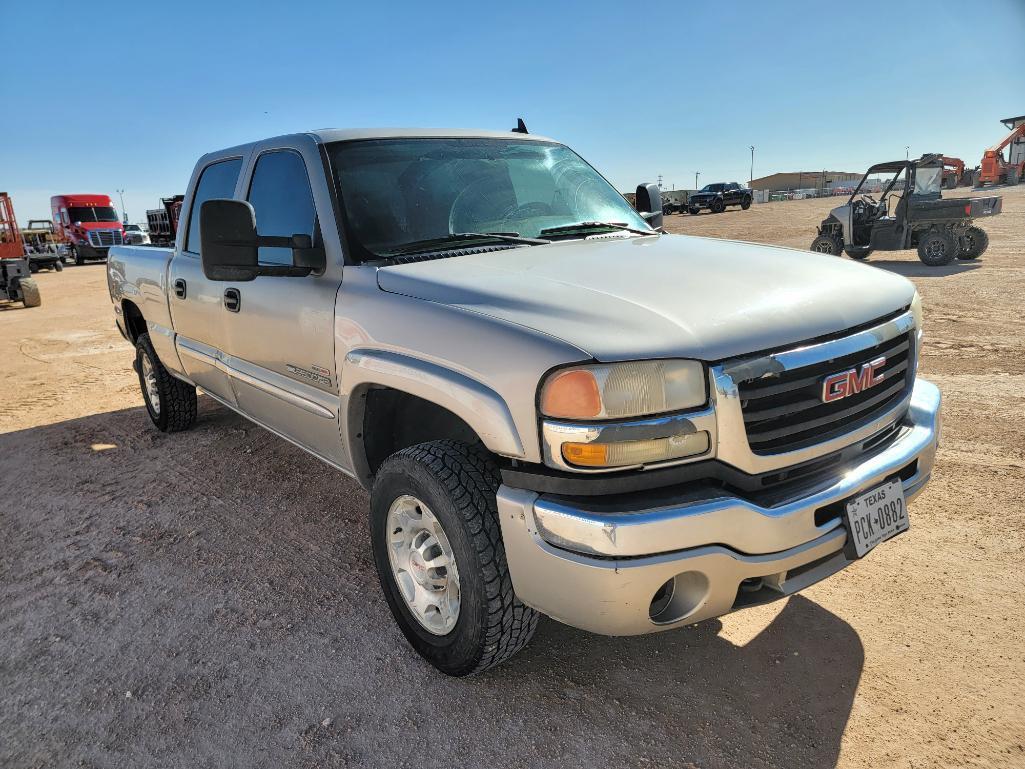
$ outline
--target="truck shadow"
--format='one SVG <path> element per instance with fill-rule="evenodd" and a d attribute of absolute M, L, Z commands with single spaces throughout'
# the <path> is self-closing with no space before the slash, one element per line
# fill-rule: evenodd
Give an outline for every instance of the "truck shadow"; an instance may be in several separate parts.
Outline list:
<path fill-rule="evenodd" d="M 188 758 L 163 765 L 201 765 L 191 746 L 202 745 L 205 760 L 254 765 L 288 765 L 298 745 L 315 765 L 328 765 L 338 753 L 361 765 L 406 766 L 427 739 L 438 766 L 834 766 L 864 665 L 864 651 L 856 631 L 841 618 L 801 596 L 792 597 L 754 638 L 741 646 L 722 636 L 719 621 L 652 635 L 624 638 L 597 637 L 542 618 L 534 640 L 520 655 L 492 671 L 466 679 L 450 679 L 429 668 L 404 642 L 381 596 L 367 535 L 368 496 L 356 483 L 207 398 L 200 398 L 200 420 L 190 431 L 169 436 L 155 431 L 139 407 L 0 434 L 0 497 L 19 501 L 0 512 L 0 526 L 8 543 L 0 552 L 0 594 L 11 608 L 0 614 L 0 635 L 16 639 L 5 660 L 4 687 L 15 702 L 30 696 L 39 704 L 10 736 L 11 745 L 38 744 L 40 750 L 81 752 L 97 764 L 109 764 L 130 743 L 149 756 Z M 66 715 L 74 745 L 59 741 L 41 719 L 58 707 Z M 120 715 L 125 691 L 139 688 L 137 716 Z M 39 688 L 40 667 L 60 671 L 49 688 Z M 106 736 L 102 746 L 90 737 L 101 729 Z"/>
<path fill-rule="evenodd" d="M 982 267 L 982 263 L 978 261 L 966 261 L 958 260 L 948 265 L 940 267 L 930 267 L 918 261 L 886 260 L 882 259 L 870 259 L 866 264 L 907 277 L 947 277 L 967 273 Z"/>

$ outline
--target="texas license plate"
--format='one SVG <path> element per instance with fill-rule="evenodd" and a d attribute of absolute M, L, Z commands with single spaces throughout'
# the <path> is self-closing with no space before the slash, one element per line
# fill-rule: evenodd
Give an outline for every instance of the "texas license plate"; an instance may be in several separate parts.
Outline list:
<path fill-rule="evenodd" d="M 854 544 L 856 554 L 859 559 L 880 543 L 908 529 L 909 523 L 903 490 L 902 481 L 896 479 L 864 493 L 848 501 L 846 505 L 846 519 L 849 535 Z"/>

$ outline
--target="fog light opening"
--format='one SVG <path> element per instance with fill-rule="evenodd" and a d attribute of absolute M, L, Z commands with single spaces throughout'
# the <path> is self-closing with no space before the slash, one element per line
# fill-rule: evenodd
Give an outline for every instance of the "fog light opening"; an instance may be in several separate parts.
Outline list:
<path fill-rule="evenodd" d="M 709 581 L 704 573 L 689 571 L 677 575 L 661 585 L 655 593 L 649 606 L 649 617 L 654 624 L 668 624 L 678 622 L 693 614 L 703 606 L 709 594 Z"/>

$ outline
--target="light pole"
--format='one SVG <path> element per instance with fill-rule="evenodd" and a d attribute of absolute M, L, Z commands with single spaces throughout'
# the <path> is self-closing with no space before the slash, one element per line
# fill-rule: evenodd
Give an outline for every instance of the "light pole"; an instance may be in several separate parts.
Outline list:
<path fill-rule="evenodd" d="M 700 174 L 700 172 L 695 172 L 695 190 L 699 189 L 698 185 L 698 181 Z"/>
<path fill-rule="evenodd" d="M 122 208 L 122 213 L 123 221 L 126 225 L 128 222 L 127 212 L 126 214 L 123 198 L 124 189 L 118 189 L 117 192 L 118 192 Z"/>
<path fill-rule="evenodd" d="M 755 146 L 751 145 L 750 147 L 751 157 L 751 162 L 749 182 L 749 187 L 751 182 L 753 182 L 753 170 L 754 156 Z"/>
<path fill-rule="evenodd" d="M 662 174 L 658 174 L 657 181 L 658 186 L 661 191 L 663 184 L 663 176 Z"/>
<path fill-rule="evenodd" d="M 906 160 L 910 159 L 909 158 L 909 145 L 906 145 L 905 150 L 906 148 Z"/>

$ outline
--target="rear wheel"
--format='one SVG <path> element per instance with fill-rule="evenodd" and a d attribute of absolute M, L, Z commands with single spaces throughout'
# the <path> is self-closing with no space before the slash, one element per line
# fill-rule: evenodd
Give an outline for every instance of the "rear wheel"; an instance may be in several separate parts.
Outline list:
<path fill-rule="evenodd" d="M 53 267 L 55 271 L 59 272 L 63 270 L 63 265 L 62 261 L 58 259 L 58 260 L 53 263 Z"/>
<path fill-rule="evenodd" d="M 958 259 L 965 260 L 972 260 L 977 258 L 985 252 L 989 244 L 989 240 L 988 233 L 984 230 L 975 226 L 969 228 L 961 239 L 961 248 L 958 254 Z"/>
<path fill-rule="evenodd" d="M 690 207 L 688 210 L 690 215 L 695 215 L 695 216 L 699 214 L 701 209 L 698 207 Z"/>
<path fill-rule="evenodd" d="M 85 259 L 81 255 L 76 247 L 72 246 L 71 249 L 71 253 L 77 266 L 81 266 L 85 263 Z"/>
<path fill-rule="evenodd" d="M 741 206 L 742 210 L 748 210 L 752 204 L 752 198 L 746 195 L 741 202 Z"/>
<path fill-rule="evenodd" d="M 813 240 L 809 250 L 813 252 L 834 255 L 840 255 L 843 251 L 843 242 L 839 236 L 828 234 L 821 234 Z"/>
<path fill-rule="evenodd" d="M 38 286 L 33 278 L 22 278 L 19 282 L 19 288 L 21 292 L 23 304 L 27 308 L 37 307 L 41 305 L 41 297 Z"/>
<path fill-rule="evenodd" d="M 920 237 L 917 249 L 920 260 L 926 265 L 935 267 L 949 265 L 960 251 L 952 238 L 946 231 L 934 229 L 929 231 Z"/>
<path fill-rule="evenodd" d="M 712 213 L 722 213 L 725 209 L 725 203 L 721 198 L 717 198 L 712 201 L 710 205 L 710 209 Z"/>
<path fill-rule="evenodd" d="M 520 651 L 534 634 L 539 614 L 519 601 L 514 594 L 502 540 L 495 495 L 501 480 L 491 459 L 483 452 L 460 442 L 444 440 L 415 445 L 390 456 L 378 471 L 371 494 L 371 538 L 376 567 L 389 608 L 406 638 L 416 651 L 441 672 L 459 677 L 487 670 Z"/>
<path fill-rule="evenodd" d="M 146 407 L 152 422 L 162 432 L 175 432 L 185 430 L 195 422 L 197 412 L 196 388 L 172 376 L 161 363 L 152 345 L 148 333 L 142 333 L 136 342 L 136 367 Z"/>

